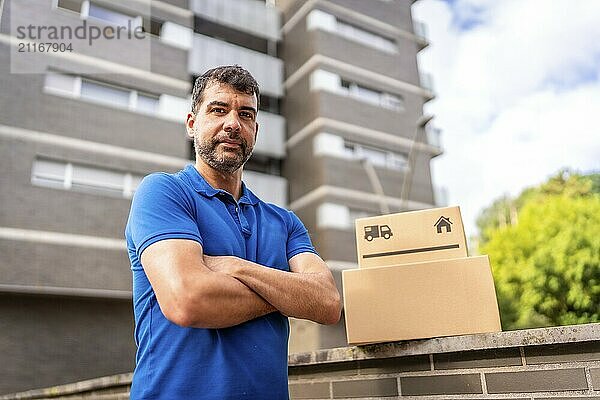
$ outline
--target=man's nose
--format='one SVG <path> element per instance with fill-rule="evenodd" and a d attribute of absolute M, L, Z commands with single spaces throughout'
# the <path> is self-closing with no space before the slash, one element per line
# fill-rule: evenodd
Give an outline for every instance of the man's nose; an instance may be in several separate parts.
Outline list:
<path fill-rule="evenodd" d="M 230 112 L 229 112 L 224 123 L 224 131 L 229 132 L 237 132 L 241 130 L 241 126 L 239 118 L 236 112 L 232 111 Z"/>

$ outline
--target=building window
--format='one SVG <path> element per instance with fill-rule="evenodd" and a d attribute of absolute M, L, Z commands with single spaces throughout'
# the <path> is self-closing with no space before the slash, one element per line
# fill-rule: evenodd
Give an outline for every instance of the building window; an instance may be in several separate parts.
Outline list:
<path fill-rule="evenodd" d="M 341 78 L 340 85 L 343 91 L 349 96 L 368 103 L 397 111 L 402 111 L 404 108 L 404 102 L 402 97 L 396 94 L 393 94 L 366 87 L 350 81 Z"/>
<path fill-rule="evenodd" d="M 56 7 L 74 12 L 79 13 L 81 12 L 82 2 L 81 0 L 57 0 L 56 3 Z"/>
<path fill-rule="evenodd" d="M 139 175 L 107 169 L 66 162 L 43 159 L 36 159 L 34 162 L 31 181 L 33 185 L 75 191 L 117 197 L 131 198 L 143 177 Z"/>
<path fill-rule="evenodd" d="M 272 158 L 264 155 L 254 153 L 244 166 L 244 170 L 253 171 L 271 175 L 281 176 L 281 160 Z M 191 159 L 193 159 L 195 155 L 195 150 L 193 150 Z M 191 145 L 193 148 L 193 143 Z"/>
<path fill-rule="evenodd" d="M 375 166 L 388 169 L 401 171 L 409 168 L 408 161 L 408 154 L 356 143 L 348 140 L 338 135 L 325 132 L 321 132 L 314 136 L 313 145 L 313 151 L 315 156 L 325 155 L 353 160 L 367 160 Z"/>
<path fill-rule="evenodd" d="M 99 6 L 93 3 L 88 2 L 87 13 L 86 17 L 90 17 L 108 24 L 119 26 L 129 27 L 133 29 L 143 24 L 141 16 L 133 16 L 125 14 L 102 7 Z"/>
<path fill-rule="evenodd" d="M 45 78 L 44 90 L 51 93 L 63 96 L 74 97 L 79 97 L 81 86 L 81 81 L 80 79 L 70 75 L 57 73 L 53 72 L 48 72 Z"/>
<path fill-rule="evenodd" d="M 72 168 L 67 172 L 67 164 L 43 160 L 36 160 L 33 167 L 32 176 L 32 183 L 39 186 L 44 186 L 48 187 L 69 189 L 72 175 Z"/>
<path fill-rule="evenodd" d="M 141 113 L 150 114 L 154 114 L 158 109 L 159 99 L 159 95 L 146 93 L 142 93 L 138 91 L 84 78 L 82 77 L 80 98 L 122 108 Z"/>
<path fill-rule="evenodd" d="M 337 19 L 336 24 L 336 30 L 340 35 L 357 42 L 390 53 L 397 53 L 398 49 L 394 41 L 390 39 L 356 26 Z"/>
<path fill-rule="evenodd" d="M 317 69 L 311 73 L 309 80 L 309 85 L 311 90 L 324 90 L 351 97 L 361 101 L 366 102 L 381 107 L 396 111 L 400 111 L 404 110 L 404 100 L 402 96 L 367 87 L 361 84 L 342 78 L 338 74 L 321 69 Z"/>
<path fill-rule="evenodd" d="M 84 77 L 54 72 L 48 72 L 46 76 L 44 90 L 49 93 L 64 96 L 76 98 L 109 106 L 125 109 L 144 114 L 155 115 L 159 112 L 160 95 L 144 92 L 129 88 L 95 80 Z"/>
<path fill-rule="evenodd" d="M 115 86 L 93 81 L 83 78 L 81 84 L 80 98 L 114 106 L 122 108 L 128 108 L 129 106 L 131 91 L 119 88 Z"/>
<path fill-rule="evenodd" d="M 347 141 L 344 141 L 344 150 L 347 157 L 354 159 L 365 159 L 375 166 L 395 170 L 403 170 L 408 168 L 408 154 L 400 153 L 384 150 Z"/>
<path fill-rule="evenodd" d="M 197 14 L 194 18 L 194 32 L 202 35 L 207 36 L 249 49 L 276 57 L 276 45 L 270 44 L 271 41 L 243 30 L 239 30 L 231 26 L 227 26 L 203 17 Z"/>
<path fill-rule="evenodd" d="M 155 114 L 158 110 L 159 100 L 159 96 L 154 94 L 142 93 L 137 90 L 137 98 L 135 101 L 135 109 L 140 112 L 148 114 Z"/>
<path fill-rule="evenodd" d="M 157 37 L 161 36 L 164 21 L 159 20 L 149 17 L 129 15 L 100 6 L 92 2 L 79 0 L 54 0 L 57 8 L 78 13 L 83 18 L 91 18 L 97 21 L 111 25 L 127 27 L 131 29 L 141 26 L 144 32 Z"/>
<path fill-rule="evenodd" d="M 162 21 L 151 18 L 143 18 L 142 27 L 144 32 L 145 32 L 151 35 L 159 37 L 161 36 L 162 27 L 164 22 Z"/>
<path fill-rule="evenodd" d="M 131 193 L 127 196 L 124 193 L 124 174 L 119 172 L 78 165 L 73 165 L 71 188 L 72 190 L 97 194 L 101 194 L 129 197 Z"/>
<path fill-rule="evenodd" d="M 396 43 L 393 39 L 371 31 L 351 23 L 344 21 L 333 15 L 321 10 L 312 10 L 307 17 L 307 30 L 319 29 L 334 33 L 345 38 L 388 53 L 397 53 L 398 49 Z"/>
<path fill-rule="evenodd" d="M 275 114 L 280 114 L 280 99 L 272 96 L 261 94 L 260 97 L 260 103 L 259 108 L 260 110 Z"/>

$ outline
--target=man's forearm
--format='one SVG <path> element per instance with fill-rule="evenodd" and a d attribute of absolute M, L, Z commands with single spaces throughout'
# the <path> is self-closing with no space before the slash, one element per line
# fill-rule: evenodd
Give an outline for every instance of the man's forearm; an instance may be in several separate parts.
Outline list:
<path fill-rule="evenodd" d="M 300 273 L 283 271 L 267 267 L 235 257 L 216 257 L 206 264 L 211 268 L 211 263 L 215 269 L 224 271 L 247 286 L 285 315 L 297 318 L 308 319 L 320 323 L 328 324 L 337 322 L 339 318 L 340 303 L 339 294 L 329 273 Z"/>
<path fill-rule="evenodd" d="M 211 328 L 224 328 L 236 325 L 270 313 L 278 310 L 272 305 L 243 283 L 231 276 L 220 272 L 214 272 L 214 276 L 215 280 L 212 293 L 205 291 L 202 296 L 202 301 L 197 302 L 198 307 L 191 307 L 190 313 L 197 313 L 199 318 L 190 324 L 192 327 Z M 209 313 L 210 316 L 202 315 Z"/>
<path fill-rule="evenodd" d="M 148 247 L 141 255 L 142 264 L 154 291 L 161 310 L 167 319 L 179 326 L 205 328 L 223 328 L 233 326 L 277 310 L 274 307 L 241 282 L 225 273 L 211 270 L 203 261 L 202 247 L 197 243 L 189 240 L 170 239 L 157 242 Z"/>

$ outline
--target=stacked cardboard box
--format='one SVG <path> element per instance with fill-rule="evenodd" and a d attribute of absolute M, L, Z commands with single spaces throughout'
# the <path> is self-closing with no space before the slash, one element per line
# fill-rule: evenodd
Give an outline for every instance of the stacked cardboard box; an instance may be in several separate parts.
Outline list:
<path fill-rule="evenodd" d="M 501 331 L 498 308 L 488 256 L 468 257 L 465 236 L 459 207 L 442 208 L 356 219 L 356 234 L 359 268 L 343 271 L 344 302 L 348 344 L 360 344 L 487 332 Z"/>

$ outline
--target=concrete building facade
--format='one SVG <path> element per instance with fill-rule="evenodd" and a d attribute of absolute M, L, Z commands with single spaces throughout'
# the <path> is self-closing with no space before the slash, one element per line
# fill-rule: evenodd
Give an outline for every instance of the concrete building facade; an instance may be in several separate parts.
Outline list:
<path fill-rule="evenodd" d="M 418 74 L 416 54 L 427 42 L 414 33 L 409 1 L 300 1 L 277 4 L 255 0 L 162 0 L 121 2 L 109 0 L 15 0 L 4 2 L 0 23 L 0 164 L 2 168 L 0 202 L 0 323 L 3 333 L 0 339 L 0 394 L 133 370 L 135 349 L 131 297 L 131 276 L 123 235 L 131 198 L 142 177 L 154 171 L 177 171 L 193 159 L 193 147 L 185 136 L 184 124 L 194 77 L 212 66 L 237 63 L 249 69 L 258 80 L 262 92 L 258 142 L 243 179 L 262 199 L 293 208 L 307 225 L 318 251 L 337 271 L 356 262 L 351 220 L 356 216 L 432 206 L 435 202 L 428 162 L 441 151 L 422 114 L 422 104 L 433 96 Z M 13 29 L 20 20 L 39 26 L 105 26 L 128 22 L 146 32 L 142 42 L 122 41 L 79 48 L 76 52 L 51 52 L 35 55 L 37 73 L 22 73 L 29 66 L 11 62 L 19 42 Z M 344 345 L 343 326 L 322 328 L 293 321 L 292 350 Z"/>

